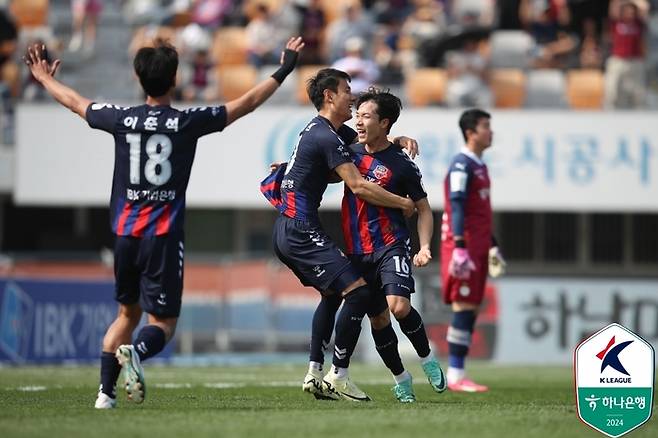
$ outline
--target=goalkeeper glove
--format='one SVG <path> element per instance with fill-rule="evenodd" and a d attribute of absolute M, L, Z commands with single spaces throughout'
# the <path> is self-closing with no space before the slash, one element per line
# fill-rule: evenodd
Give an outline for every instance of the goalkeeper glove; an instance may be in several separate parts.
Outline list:
<path fill-rule="evenodd" d="M 461 280 L 467 280 L 470 276 L 471 271 L 475 270 L 475 264 L 471 259 L 466 248 L 455 248 L 452 253 L 452 257 L 448 269 L 450 275 Z"/>
<path fill-rule="evenodd" d="M 489 248 L 488 259 L 488 271 L 490 276 L 494 278 L 501 276 L 505 273 L 506 263 L 499 248 L 496 246 Z"/>

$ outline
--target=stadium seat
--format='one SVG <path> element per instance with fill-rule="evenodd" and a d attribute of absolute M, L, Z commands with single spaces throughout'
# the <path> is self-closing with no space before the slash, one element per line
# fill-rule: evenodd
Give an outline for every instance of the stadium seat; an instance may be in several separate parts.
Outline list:
<path fill-rule="evenodd" d="M 571 107 L 575 109 L 598 109 L 602 108 L 604 93 L 604 78 L 601 71 L 593 69 L 588 69 L 584 70 L 572 70 L 567 73 L 567 98 Z"/>
<path fill-rule="evenodd" d="M 26 27 L 35 27 L 46 26 L 48 22 L 49 4 L 49 0 L 13 0 L 10 5 L 10 11 L 14 18 L 16 23 L 19 28 Z"/>
<path fill-rule="evenodd" d="M 314 76 L 320 69 L 328 67 L 324 65 L 307 65 L 297 68 L 297 76 L 296 99 L 299 104 L 306 105 L 311 103 L 306 90 L 306 84 L 308 80 Z"/>
<path fill-rule="evenodd" d="M 251 88 L 256 85 L 258 78 L 258 73 L 256 69 L 249 65 L 231 65 L 227 66 L 220 66 L 217 70 L 219 85 L 223 99 L 228 102 L 241 96 Z"/>
<path fill-rule="evenodd" d="M 239 65 L 247 63 L 247 41 L 245 28 L 241 27 L 227 27 L 218 29 L 215 33 L 211 54 L 218 64 L 225 65 Z"/>
<path fill-rule="evenodd" d="M 518 69 L 496 69 L 491 72 L 490 81 L 490 86 L 494 97 L 495 107 L 502 108 L 518 108 L 523 106 L 526 90 L 526 77 L 522 70 Z"/>
<path fill-rule="evenodd" d="M 564 74 L 561 70 L 546 69 L 541 70 L 535 70 L 529 71 L 527 81 L 525 106 L 529 108 L 566 108 L 566 83 Z"/>
<path fill-rule="evenodd" d="M 442 103 L 444 99 L 447 77 L 446 73 L 443 69 L 433 68 L 421 68 L 414 71 L 407 77 L 405 82 L 408 101 L 413 106 L 426 106 L 430 104 L 437 104 Z"/>
<path fill-rule="evenodd" d="M 530 52 L 534 44 L 530 35 L 523 31 L 496 31 L 491 36 L 491 68 L 513 68 L 526 69 L 530 63 Z"/>

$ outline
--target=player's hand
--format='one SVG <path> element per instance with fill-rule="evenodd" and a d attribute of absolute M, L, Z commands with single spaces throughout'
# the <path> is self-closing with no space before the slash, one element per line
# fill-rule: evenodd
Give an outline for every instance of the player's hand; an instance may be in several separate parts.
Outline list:
<path fill-rule="evenodd" d="M 34 44 L 30 46 L 29 45 L 25 56 L 23 56 L 23 60 L 30 70 L 32 74 L 37 81 L 42 82 L 49 77 L 53 78 L 62 62 L 58 59 L 51 63 L 48 63 L 47 58 L 48 58 L 46 45 Z"/>
<path fill-rule="evenodd" d="M 428 264 L 432 258 L 431 253 L 429 247 L 421 247 L 418 253 L 413 256 L 413 262 L 414 266 L 418 267 L 422 267 Z"/>
<path fill-rule="evenodd" d="M 414 202 L 409 198 L 405 198 L 404 201 L 402 209 L 404 217 L 406 218 L 410 218 L 415 213 L 415 209 L 416 207 Z"/>
<path fill-rule="evenodd" d="M 498 277 L 504 274 L 506 269 L 506 262 L 502 255 L 500 249 L 496 246 L 489 248 L 488 259 L 488 271 L 490 276 L 494 278 Z"/>
<path fill-rule="evenodd" d="M 395 143 L 405 150 L 409 156 L 413 159 L 419 154 L 419 148 L 418 144 L 416 140 L 405 136 L 400 136 L 395 138 Z"/>
<path fill-rule="evenodd" d="M 274 162 L 270 164 L 270 169 L 271 173 L 275 172 L 282 164 L 285 164 L 282 162 Z"/>
<path fill-rule="evenodd" d="M 452 257 L 448 269 L 450 275 L 458 279 L 465 280 L 470 278 L 471 271 L 475 270 L 475 265 L 470 256 L 467 249 L 463 248 L 455 248 L 452 253 Z"/>
<path fill-rule="evenodd" d="M 301 37 L 291 37 L 287 43 L 284 51 L 282 51 L 280 59 L 280 64 L 284 67 L 290 66 L 292 71 L 296 63 L 298 56 L 301 51 L 305 45 Z"/>

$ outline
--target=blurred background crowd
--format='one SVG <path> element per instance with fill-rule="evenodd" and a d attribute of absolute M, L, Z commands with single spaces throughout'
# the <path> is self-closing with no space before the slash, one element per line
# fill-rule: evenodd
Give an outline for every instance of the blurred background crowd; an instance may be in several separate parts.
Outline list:
<path fill-rule="evenodd" d="M 0 0 L 0 87 L 5 114 L 16 100 L 42 100 L 47 98 L 20 62 L 21 52 L 28 42 L 43 41 L 50 48 L 50 56 L 64 59 L 63 80 L 91 97 L 133 100 L 140 98 L 128 67 L 134 51 L 158 37 L 168 38 L 181 50 L 181 65 L 177 98 L 184 101 L 213 101 L 230 99 L 252 86 L 258 79 L 270 73 L 286 40 L 292 35 L 302 34 L 306 44 L 295 86 L 287 87 L 278 103 L 308 103 L 303 88 L 304 80 L 321 66 L 333 65 L 352 74 L 355 93 L 374 83 L 399 92 L 411 106 L 438 105 L 449 107 L 479 106 L 505 108 L 555 108 L 630 109 L 658 107 L 656 73 L 658 51 L 652 49 L 658 39 L 658 0 L 33 0 Z M 5 125 L 5 144 L 12 136 Z"/>

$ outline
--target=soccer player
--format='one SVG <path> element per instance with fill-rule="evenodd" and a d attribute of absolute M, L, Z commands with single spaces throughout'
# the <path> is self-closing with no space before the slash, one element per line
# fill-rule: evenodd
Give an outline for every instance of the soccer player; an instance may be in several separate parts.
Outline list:
<path fill-rule="evenodd" d="M 30 46 L 24 59 L 34 76 L 57 101 L 87 121 L 91 128 L 103 130 L 113 135 L 115 142 L 115 163 L 110 205 L 111 227 L 116 236 L 114 253 L 115 297 L 119 304 L 118 316 L 108 329 L 103 340 L 101 359 L 101 382 L 95 408 L 107 409 L 116 407 L 115 385 L 123 366 L 128 398 L 140 404 L 144 399 L 146 388 L 141 362 L 159 353 L 174 334 L 181 306 L 183 278 L 185 192 L 188 184 L 198 138 L 219 131 L 255 109 L 271 96 L 295 66 L 299 51 L 304 47 L 301 38 L 291 38 L 282 54 L 280 67 L 272 76 L 258 84 L 239 98 L 220 106 L 193 108 L 182 111 L 170 107 L 178 63 L 178 55 L 175 48 L 159 40 L 153 48 L 145 47 L 139 50 L 134 59 L 134 70 L 146 95 L 146 104 L 125 108 L 92 102 L 53 78 L 60 61 L 49 64 L 44 55 L 45 46 Z M 148 315 L 148 324 L 141 329 L 132 343 L 132 334 L 145 311 Z"/>
<path fill-rule="evenodd" d="M 389 309 L 396 318 L 403 333 L 408 337 L 420 358 L 422 367 L 433 389 L 442 393 L 446 388 L 446 381 L 441 367 L 432 353 L 421 316 L 411 305 L 410 298 L 415 289 L 411 270 L 410 235 L 405 218 L 399 210 L 374 206 L 359 198 L 346 185 L 342 206 L 342 223 L 348 256 L 356 268 L 361 272 L 375 295 L 373 305 L 369 311 L 372 334 L 378 353 L 392 373 L 396 384 L 392 390 L 400 402 L 415 402 L 415 397 L 412 386 L 412 376 L 404 369 L 398 350 L 398 339 L 391 325 Z M 422 182 L 422 176 L 417 166 L 399 148 L 392 146 L 387 137 L 393 124 L 397 121 L 402 106 L 399 98 L 390 93 L 371 88 L 360 96 L 357 102 L 356 123 L 358 143 L 352 145 L 353 159 L 363 177 L 389 191 L 414 201 L 418 214 L 419 252 L 413 256 L 413 264 L 418 267 L 426 265 L 431 259 L 430 243 L 433 231 L 433 216 Z"/>
<path fill-rule="evenodd" d="M 307 89 L 310 99 L 318 111 L 318 115 L 303 130 L 286 166 L 280 166 L 264 183 L 271 179 L 280 182 L 280 188 L 274 196 L 280 197 L 278 208 L 281 214 L 276 221 L 273 233 L 274 249 L 279 259 L 293 271 L 305 286 L 312 286 L 321 292 L 322 298 L 314 315 L 309 371 L 303 382 L 303 390 L 313 394 L 318 398 L 342 398 L 358 401 L 366 401 L 371 399 L 350 380 L 348 373 L 349 360 L 358 340 L 362 320 L 370 303 L 371 294 L 364 280 L 344 254 L 326 234 L 319 221 L 318 208 L 324 192 L 333 175 L 337 175 L 359 198 L 375 205 L 402 210 L 406 216 L 413 214 L 415 206 L 411 199 L 390 193 L 374 183 L 364 179 L 352 161 L 349 146 L 356 138 L 356 132 L 344 124 L 352 115 L 353 98 L 349 84 L 351 76 L 341 71 L 329 68 L 320 70 L 308 83 Z M 332 369 L 322 378 L 323 339 L 315 335 L 327 332 L 325 326 L 334 324 L 333 316 L 328 321 L 326 307 L 337 307 L 344 297 L 344 304 L 336 322 L 336 335 Z"/>
<path fill-rule="evenodd" d="M 449 349 L 448 388 L 453 391 L 476 392 L 488 391 L 488 387 L 476 383 L 466 377 L 464 367 L 470 344 L 478 310 L 484 295 L 487 273 L 497 276 L 503 273 L 505 263 L 492 235 L 492 211 L 490 201 L 490 183 L 487 167 L 482 160 L 483 152 L 492 145 L 491 115 L 479 109 L 471 109 L 464 112 L 460 117 L 459 124 L 466 144 L 452 161 L 444 181 L 445 211 L 442 218 L 441 259 L 442 292 L 444 302 L 451 305 L 453 313 L 452 321 L 447 333 Z"/>

